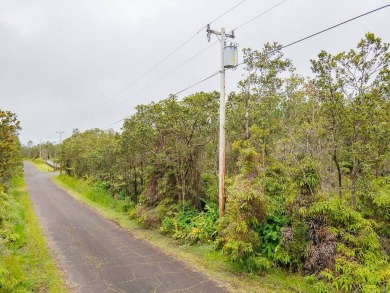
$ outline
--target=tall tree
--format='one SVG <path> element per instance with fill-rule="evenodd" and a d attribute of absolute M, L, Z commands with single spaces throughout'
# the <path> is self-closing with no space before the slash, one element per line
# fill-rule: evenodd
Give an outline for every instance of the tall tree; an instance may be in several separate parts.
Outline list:
<path fill-rule="evenodd" d="M 21 128 L 20 123 L 15 114 L 9 111 L 5 111 L 0 109 L 0 184 L 3 184 L 8 181 L 11 177 L 13 173 L 14 168 L 20 163 L 20 145 L 18 137 L 18 132 Z"/>
<path fill-rule="evenodd" d="M 323 51 L 319 55 L 319 60 L 312 60 L 312 70 L 317 75 L 314 82 L 318 89 L 320 98 L 323 105 L 324 115 L 327 119 L 330 132 L 331 155 L 337 169 L 339 191 L 341 195 L 341 172 L 341 160 L 347 161 L 350 172 L 351 190 L 351 204 L 356 207 L 357 186 L 361 175 L 368 175 L 372 174 L 373 160 L 376 166 L 380 166 L 381 155 L 386 151 L 375 140 L 379 137 L 375 133 L 380 137 L 387 134 L 388 119 L 383 108 L 387 105 L 385 96 L 381 95 L 380 87 L 385 88 L 383 81 L 387 79 L 390 61 L 389 44 L 382 43 L 381 39 L 369 33 L 359 42 L 356 50 L 351 50 L 347 53 L 343 52 L 333 56 Z M 372 156 L 376 153 L 376 158 Z"/>

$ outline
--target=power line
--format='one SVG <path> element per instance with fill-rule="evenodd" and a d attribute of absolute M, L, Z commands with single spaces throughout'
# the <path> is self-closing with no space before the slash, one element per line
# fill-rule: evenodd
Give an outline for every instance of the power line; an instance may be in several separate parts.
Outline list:
<path fill-rule="evenodd" d="M 207 24 L 211 25 L 209 24 L 211 24 L 225 15 L 240 5 L 246 1 L 247 0 L 244 0 L 238 3 L 234 6 L 219 16 Z M 202 29 L 202 30 L 207 27 L 208 26 L 204 26 Z"/>
<path fill-rule="evenodd" d="M 281 47 L 279 49 L 271 51 L 266 54 L 269 54 L 275 52 L 294 45 L 315 36 L 342 25 L 362 17 L 377 11 L 381 10 L 390 6 L 390 4 L 388 4 L 373 10 L 367 12 L 347 20 L 332 26 L 303 38 L 297 40 Z M 204 82 L 209 79 L 220 73 L 220 71 L 217 72 L 179 91 L 173 95 L 177 95 L 199 84 Z M 123 118 L 109 125 L 104 128 L 105 129 L 122 121 L 132 116 L 130 115 L 128 116 Z M 252 18 L 251 20 L 239 26 L 238 28 L 242 27 L 242 26 L 247 24 L 251 21 L 255 19 L 255 18 Z M 246 62 L 243 62 L 237 65 L 238 66 L 242 65 Z M 279 5 L 288 0 L 284 0 L 284 1 L 276 5 Z M 274 7 L 266 11 L 267 12 L 276 7 L 275 5 Z M 256 17 L 257 19 L 260 15 Z M 263 15 L 265 12 L 261 14 Z"/>
<path fill-rule="evenodd" d="M 245 22 L 234 29 L 231 31 L 235 31 L 239 29 L 253 21 L 267 13 L 284 3 L 289 0 L 284 0 L 266 10 L 254 17 Z"/>
<path fill-rule="evenodd" d="M 195 54 L 171 70 L 147 85 L 143 88 L 127 97 L 126 96 L 127 99 L 131 98 L 140 93 L 144 91 L 152 86 L 169 75 L 177 70 L 181 67 L 197 57 L 198 56 L 217 43 L 217 41 L 216 41 L 211 44 Z M 103 115 L 104 114 L 110 111 L 124 101 L 125 100 L 123 100 L 107 109 L 103 112 L 99 114 L 94 116 L 94 117 Z"/>
<path fill-rule="evenodd" d="M 198 53 L 194 56 L 184 62 L 177 67 L 170 71 L 165 75 L 159 78 L 148 85 L 144 88 L 137 92 L 132 95 L 131 96 L 131 97 L 145 90 L 156 83 L 175 70 L 191 60 L 196 56 L 215 44 L 217 42 L 214 42 L 208 47 Z M 275 5 L 258 15 L 237 27 L 237 28 L 233 30 L 236 30 L 248 24 L 258 18 L 274 9 L 280 5 L 287 1 L 288 0 L 284 0 Z M 220 71 L 217 72 L 205 78 L 174 94 L 175 96 L 211 78 L 220 73 Z M 243 0 L 213 20 L 207 25 L 211 24 L 225 15 L 246 1 L 247 0 Z M 115 122 L 109 125 L 104 128 L 105 129 L 126 119 L 131 116 L 132 115 L 130 115 Z M 206 25 L 201 28 L 196 34 L 198 34 L 202 30 L 208 26 Z M 111 107 L 108 111 L 112 109 Z M 103 113 L 101 114 L 103 114 L 107 112 L 107 111 Z"/>
<path fill-rule="evenodd" d="M 357 19 L 375 12 L 381 10 L 390 6 L 390 4 L 388 4 L 383 6 L 367 12 L 354 17 L 344 21 L 332 26 L 315 33 L 305 37 L 292 42 L 286 45 L 282 46 L 278 49 L 267 52 L 267 54 L 270 54 L 281 50 L 294 45 L 301 42 L 318 35 L 330 30 L 347 23 Z M 241 62 L 236 66 L 240 66 L 244 64 L 245 64 L 245 62 Z"/>
<path fill-rule="evenodd" d="M 352 18 L 337 24 L 320 31 L 298 40 L 288 44 L 280 48 L 283 49 L 293 45 L 303 41 L 320 34 L 337 27 L 352 21 L 367 15 L 377 11 L 381 10 L 390 6 L 390 4 L 388 4 L 383 6 L 367 12 Z"/>
<path fill-rule="evenodd" d="M 198 32 L 197 32 L 185 41 L 170 53 L 165 57 L 150 68 L 140 76 L 133 81 L 114 95 L 111 97 L 104 103 L 95 110 L 96 111 L 102 108 L 108 104 L 119 96 L 127 90 L 134 85 L 144 77 L 147 75 L 172 56 L 173 55 L 188 43 L 200 33 Z M 84 122 L 85 119 L 80 120 Z"/>
<path fill-rule="evenodd" d="M 221 72 L 219 71 L 218 71 L 213 74 L 191 85 L 179 91 L 172 95 L 177 95 L 199 84 L 204 82 L 209 79 L 219 74 Z M 132 116 L 133 115 L 129 115 L 115 122 L 110 124 L 105 127 L 102 128 L 105 129 L 106 129 L 118 123 L 123 121 L 128 118 Z"/>
<path fill-rule="evenodd" d="M 105 102 L 93 111 L 88 114 L 81 119 L 76 124 L 86 120 L 86 118 L 90 117 L 91 114 L 99 110 L 108 104 L 113 100 L 115 99 L 135 84 L 140 80 L 151 72 L 168 59 L 182 48 L 193 39 L 204 29 L 208 26 L 206 25 L 201 27 L 198 31 L 187 39 L 182 43 L 175 49 L 165 57 L 151 67 L 145 72 L 140 76 L 133 81 L 118 92 L 112 96 Z M 238 3 L 220 15 L 214 19 L 208 24 L 210 24 L 214 22 L 222 17 L 242 4 L 248 0 L 243 0 Z"/>
<path fill-rule="evenodd" d="M 385 8 L 390 6 L 390 4 L 386 5 L 378 8 L 357 16 L 337 24 L 315 33 L 308 36 L 295 41 L 283 46 L 279 49 L 268 52 L 267 54 L 274 53 L 272 52 L 278 51 L 296 44 L 315 36 L 320 34 L 337 27 L 367 15 Z M 184 89 L 177 92 L 173 95 L 177 95 L 211 78 L 220 73 L 220 71 L 217 72 L 189 86 Z M 120 122 L 131 116 L 132 115 L 130 115 L 108 126 L 108 127 Z M 240 26 L 241 27 L 250 22 L 247 22 Z M 236 66 L 238 66 L 244 64 L 244 62 L 241 63 Z M 283 2 L 284 2 L 288 0 L 284 0 Z M 279 6 L 282 2 L 278 4 Z M 271 10 L 269 8 L 269 10 L 267 12 Z M 275 8 L 276 6 L 272 7 Z"/>
<path fill-rule="evenodd" d="M 197 85 L 204 82 L 205 81 L 215 76 L 221 72 L 219 71 L 203 79 L 202 80 L 195 83 L 187 87 L 186 88 L 175 93 L 174 95 L 177 95 Z"/>

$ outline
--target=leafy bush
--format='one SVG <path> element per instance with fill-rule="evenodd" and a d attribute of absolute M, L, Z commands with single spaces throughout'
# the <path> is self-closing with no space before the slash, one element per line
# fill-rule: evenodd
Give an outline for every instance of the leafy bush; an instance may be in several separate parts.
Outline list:
<path fill-rule="evenodd" d="M 242 173 L 233 178 L 231 183 L 226 192 L 227 196 L 226 213 L 225 217 L 219 220 L 219 234 L 215 244 L 217 248 L 221 248 L 223 253 L 227 255 L 231 261 L 237 263 L 246 270 L 251 271 L 256 271 L 267 267 L 265 259 L 259 256 L 260 244 L 260 240 L 258 228 L 265 218 L 267 209 L 267 203 L 265 194 L 261 184 L 259 167 L 257 163 L 259 156 L 254 147 L 247 141 L 238 141 L 234 143 L 233 147 L 239 151 L 239 163 Z"/>
<path fill-rule="evenodd" d="M 379 237 L 375 231 L 377 224 L 373 219 L 366 219 L 357 211 L 352 208 L 338 197 L 334 197 L 326 201 L 319 202 L 313 205 L 309 210 L 309 214 L 312 218 L 325 217 L 330 231 L 334 234 L 337 240 L 337 249 L 334 268 L 328 268 L 323 270 L 320 275 L 325 279 L 331 282 L 332 286 L 339 290 L 350 291 L 359 291 L 363 292 L 374 291 L 380 292 L 389 290 L 390 282 L 390 271 L 389 258 L 384 251 L 381 246 Z"/>
<path fill-rule="evenodd" d="M 290 226 L 286 226 L 281 229 L 282 236 L 283 240 L 275 249 L 274 260 L 279 264 L 287 267 L 294 271 L 299 269 L 303 266 L 303 262 L 305 257 L 307 253 L 307 246 L 310 238 L 309 229 L 308 225 L 304 221 L 292 220 Z"/>
<path fill-rule="evenodd" d="M 201 191 L 201 195 L 205 201 L 209 203 L 214 202 L 216 202 L 216 199 L 218 199 L 218 179 L 216 175 L 214 174 L 207 173 L 203 173 L 202 175 L 201 173 L 201 186 L 202 190 Z"/>
<path fill-rule="evenodd" d="M 161 232 L 169 235 L 173 238 L 188 243 L 196 243 L 201 244 L 213 239 L 216 234 L 216 222 L 218 218 L 218 211 L 216 205 L 206 205 L 204 212 L 200 212 L 187 204 L 182 207 L 176 212 L 169 212 L 162 222 L 160 229 Z"/>
<path fill-rule="evenodd" d="M 266 213 L 266 202 L 260 188 L 253 187 L 248 180 L 239 176 L 234 180 L 232 185 L 228 190 L 228 199 L 226 212 L 226 216 L 219 221 L 219 236 L 216 243 L 217 247 L 221 247 L 224 254 L 226 254 L 233 262 L 237 262 L 250 271 L 256 270 L 259 264 L 256 260 L 256 252 L 259 251 L 260 243 L 260 238 L 257 229 L 264 218 Z"/>
<path fill-rule="evenodd" d="M 216 205 L 209 204 L 205 206 L 205 211 L 201 213 L 192 219 L 191 224 L 191 229 L 188 234 L 187 239 L 191 240 L 192 243 L 204 243 L 208 241 L 212 241 L 215 237 L 217 233 L 216 224 L 218 217 L 218 210 Z"/>
<path fill-rule="evenodd" d="M 16 289 L 20 284 L 22 282 L 21 273 L 17 273 L 16 270 L 20 270 L 21 267 L 20 260 L 14 253 L 14 249 L 21 245 L 17 243 L 21 238 L 20 232 L 18 232 L 18 226 L 22 224 L 22 220 L 20 215 L 21 209 L 19 205 L 11 196 L 4 192 L 3 188 L 0 184 L 0 287 L 1 291 L 10 292 Z"/>
<path fill-rule="evenodd" d="M 282 227 L 287 223 L 286 217 L 273 215 L 274 216 L 268 216 L 262 225 L 259 226 L 258 231 L 260 236 L 261 246 L 261 253 L 267 257 L 273 259 L 275 253 L 276 247 L 280 244 L 282 236 Z"/>
<path fill-rule="evenodd" d="M 141 204 L 137 204 L 134 210 L 130 210 L 129 215 L 129 217 L 136 220 L 143 228 L 148 229 L 152 229 L 156 228 L 160 225 L 161 221 L 158 217 L 157 212 L 154 208 L 146 206 Z"/>

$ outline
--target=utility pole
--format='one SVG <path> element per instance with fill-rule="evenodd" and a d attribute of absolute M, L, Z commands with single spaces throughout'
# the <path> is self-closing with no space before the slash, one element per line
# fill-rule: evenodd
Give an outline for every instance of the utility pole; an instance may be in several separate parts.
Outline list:
<path fill-rule="evenodd" d="M 234 31 L 230 34 L 225 34 L 225 28 L 221 28 L 220 32 L 215 31 L 210 29 L 210 25 L 207 25 L 207 33 L 208 41 L 210 41 L 211 34 L 220 35 L 221 37 L 220 41 L 221 43 L 221 77 L 220 84 L 221 82 L 220 97 L 220 104 L 219 115 L 220 119 L 219 136 L 219 200 L 219 218 L 223 217 L 225 212 L 225 203 L 226 199 L 225 194 L 225 170 L 226 166 L 225 159 L 225 62 L 224 58 L 225 46 L 225 40 L 228 38 L 234 38 Z"/>
<path fill-rule="evenodd" d="M 60 176 L 62 173 L 62 134 L 65 132 L 63 131 L 58 131 L 55 133 L 59 133 L 60 137 Z"/>
<path fill-rule="evenodd" d="M 38 139 L 39 141 L 39 158 L 42 159 L 42 147 L 41 142 L 42 144 L 42 139 Z"/>

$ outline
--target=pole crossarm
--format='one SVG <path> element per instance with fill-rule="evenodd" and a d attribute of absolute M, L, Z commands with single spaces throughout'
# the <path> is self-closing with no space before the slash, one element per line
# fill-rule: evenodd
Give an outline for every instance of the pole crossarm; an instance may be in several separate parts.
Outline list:
<path fill-rule="evenodd" d="M 208 41 L 210 42 L 210 38 L 211 34 L 220 35 L 220 37 L 222 33 L 217 31 L 213 30 L 210 29 L 210 24 L 208 24 L 206 29 Z M 226 34 L 226 33 L 224 34 L 225 38 L 225 39 L 230 38 L 234 39 L 235 38 L 234 31 L 232 31 L 231 34 Z"/>

